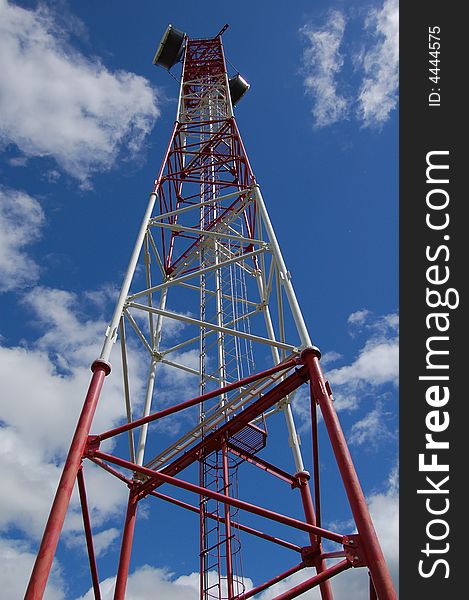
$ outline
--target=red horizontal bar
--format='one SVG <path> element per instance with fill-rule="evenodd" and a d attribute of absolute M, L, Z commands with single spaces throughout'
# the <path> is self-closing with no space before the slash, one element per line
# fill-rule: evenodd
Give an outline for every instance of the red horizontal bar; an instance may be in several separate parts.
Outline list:
<path fill-rule="evenodd" d="M 324 537 L 338 543 L 343 544 L 344 540 L 344 536 L 338 534 L 309 524 L 267 509 L 213 491 L 208 489 L 147 468 L 117 457 L 99 451 L 95 451 L 94 456 L 147 476 L 175 486 L 238 508 L 298 529 Z"/>
<path fill-rule="evenodd" d="M 346 556 L 345 551 L 333 551 L 335 552 L 331 552 L 321 553 L 320 558 L 326 560 L 324 559 L 338 558 L 342 558 Z"/>
<path fill-rule="evenodd" d="M 262 591 L 283 580 L 304 568 L 305 564 L 302 562 L 268 581 L 253 588 L 247 592 L 235 597 L 235 600 L 246 600 L 251 597 Z"/>
<path fill-rule="evenodd" d="M 198 404 L 220 395 L 227 393 L 245 385 L 247 385 L 265 377 L 272 375 L 280 371 L 290 369 L 298 364 L 298 360 L 295 358 L 275 366 L 271 368 L 240 380 L 236 382 L 181 403 L 167 408 L 142 418 L 118 427 L 98 435 L 97 438 L 102 441 L 145 424 Z"/>
<path fill-rule="evenodd" d="M 275 596 L 273 600 L 290 600 L 315 587 L 321 583 L 342 572 L 352 567 L 352 565 L 348 560 L 344 560 L 329 568 L 317 575 L 295 586 L 288 591 L 282 594 Z"/>

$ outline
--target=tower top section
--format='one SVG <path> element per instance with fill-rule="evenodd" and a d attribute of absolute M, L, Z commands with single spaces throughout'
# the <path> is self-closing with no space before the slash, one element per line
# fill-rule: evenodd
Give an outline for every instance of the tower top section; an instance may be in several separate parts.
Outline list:
<path fill-rule="evenodd" d="M 231 109 L 238 103 L 248 90 L 251 85 L 237 72 L 228 78 L 221 37 L 228 27 L 227 23 L 214 38 L 207 38 L 190 39 L 187 33 L 180 31 L 170 24 L 164 33 L 152 63 L 162 67 L 168 71 L 178 63 L 183 62 L 183 82 L 195 85 L 199 84 L 213 86 L 216 78 L 220 78 L 220 94 L 229 96 L 227 116 L 231 116 Z"/>

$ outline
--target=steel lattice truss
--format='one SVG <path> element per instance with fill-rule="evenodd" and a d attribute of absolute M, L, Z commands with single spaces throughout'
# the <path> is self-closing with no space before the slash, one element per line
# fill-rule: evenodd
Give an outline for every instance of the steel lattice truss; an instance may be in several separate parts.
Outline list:
<path fill-rule="evenodd" d="M 370 573 L 370 598 L 392 599 L 396 597 L 332 401 L 332 393 L 319 365 L 320 353 L 311 343 L 260 189 L 255 180 L 234 118 L 220 34 L 213 39 L 186 39 L 177 117 L 163 164 L 154 186 L 100 357 L 92 365 L 93 376 L 25 598 L 42 598 L 75 479 L 78 483 L 95 598 L 101 599 L 82 464 L 86 458 L 124 482 L 130 489 L 114 598 L 124 599 L 138 502 L 150 496 L 198 514 L 200 527 L 200 600 L 245 600 L 308 566 L 316 567 L 316 574 L 276 598 L 293 598 L 318 585 L 322 599 L 333 600 L 330 578 L 350 568 L 367 567 Z M 349 535 L 322 528 L 317 413 L 319 408 L 337 461 L 358 533 Z M 238 498 L 237 475 L 239 465 L 260 468 L 299 492 L 299 501 L 304 510 L 304 520 L 298 520 Z M 240 531 L 244 541 L 252 535 L 288 549 L 298 556 L 295 565 L 257 588 L 246 590 L 241 565 Z M 99 435 L 88 435 L 105 376 L 110 373 L 109 357 L 115 340 L 120 345 L 127 423 Z M 272 464 L 259 455 L 268 442 L 266 420 L 278 412 L 284 413 L 294 465 L 292 474 Z M 305 469 L 291 409 L 296 390 L 305 383 L 310 387 L 313 455 L 311 474 Z M 154 450 L 148 425 L 191 409 L 199 411 L 196 421 L 168 445 Z M 194 378 L 195 396 L 163 406 L 158 401 L 158 374 L 162 368 Z M 309 545 L 302 547 L 246 525 L 240 521 L 243 510 L 309 534 Z M 136 358 L 147 374 L 144 399 L 132 397 L 132 358 Z M 100 450 L 100 442 L 127 433 L 129 445 L 126 456 L 111 455 Z M 164 484 L 194 493 L 196 501 L 193 505 L 159 491 Z M 198 465 L 198 482 L 191 481 L 183 475 L 191 465 Z M 165 332 L 180 323 L 181 334 L 176 343 Z M 324 552 L 322 540 L 337 543 L 337 550 Z M 263 363 L 269 355 L 272 367 L 258 371 L 255 361 Z M 196 364 L 186 358 L 197 356 Z"/>

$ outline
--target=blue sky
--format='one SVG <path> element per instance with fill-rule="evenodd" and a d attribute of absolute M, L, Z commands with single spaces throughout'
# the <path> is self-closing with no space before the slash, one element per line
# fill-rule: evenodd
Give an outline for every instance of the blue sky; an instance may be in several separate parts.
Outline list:
<path fill-rule="evenodd" d="M 0 378 L 3 390 L 0 406 L 0 464 L 3 484 L 0 493 L 0 525 L 1 587 L 11 599 L 22 595 L 89 377 L 89 365 L 98 353 L 152 184 L 159 168 L 176 112 L 177 82 L 152 64 L 153 53 L 168 22 L 196 37 L 214 36 L 226 22 L 231 26 L 224 36 L 225 55 L 252 85 L 249 92 L 236 109 L 236 118 L 252 165 L 261 187 L 313 339 L 324 353 L 323 365 L 334 388 L 336 404 L 394 576 L 397 572 L 397 350 L 398 298 L 397 159 L 398 137 L 397 88 L 397 1 L 255 3 L 242 0 L 231 6 L 209 1 L 163 6 L 155 3 L 11 2 L 0 0 L 0 318 Z M 179 514 L 175 523 L 167 513 L 145 521 L 141 530 L 152 526 L 152 545 L 137 531 L 128 598 L 148 599 L 156 588 L 165 599 L 190 598 L 196 592 L 197 551 L 180 558 L 181 543 L 196 543 L 196 522 L 192 515 Z M 88 482 L 98 540 L 103 591 L 111 588 L 117 558 L 125 489 L 92 473 Z M 50 599 L 90 598 L 77 501 L 74 497 L 48 592 Z M 257 584 L 292 564 L 284 554 L 269 555 L 263 542 L 248 553 L 243 574 Z M 119 380 L 109 377 L 96 420 L 96 432 L 120 420 L 123 408 Z M 324 454 L 324 483 L 330 496 L 324 515 L 329 525 L 347 522 L 331 458 Z M 295 409 L 306 455 L 309 449 L 301 397 Z M 337 599 L 345 598 L 345 586 L 337 582 Z M 291 514 L 287 497 L 277 508 Z"/>

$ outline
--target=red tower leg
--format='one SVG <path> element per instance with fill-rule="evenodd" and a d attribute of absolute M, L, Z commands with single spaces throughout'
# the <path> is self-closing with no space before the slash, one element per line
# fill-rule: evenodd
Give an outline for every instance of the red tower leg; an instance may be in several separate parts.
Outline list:
<path fill-rule="evenodd" d="M 131 489 L 129 496 L 128 506 L 126 515 L 122 540 L 118 571 L 116 580 L 116 584 L 114 596 L 114 600 L 124 600 L 125 596 L 132 546 L 133 538 L 135 527 L 137 507 L 137 497 Z"/>
<path fill-rule="evenodd" d="M 334 408 L 329 386 L 325 380 L 319 362 L 320 352 L 314 348 L 308 348 L 303 352 L 302 357 L 310 372 L 310 376 L 315 399 L 319 404 L 342 479 L 349 501 L 374 586 L 379 600 L 397 600 L 397 596 L 373 525 L 362 489 L 349 452 L 341 426 Z"/>
<path fill-rule="evenodd" d="M 305 472 L 297 474 L 300 485 L 300 491 L 305 514 L 305 520 L 312 525 L 316 525 L 316 517 L 313 505 L 309 483 L 309 474 Z M 333 595 L 330 582 L 327 580 L 320 583 L 320 588 L 321 598 L 324 600 L 333 600 Z M 315 566 L 318 574 L 326 570 L 327 566 L 326 565 L 325 560 L 319 559 L 315 561 Z M 314 534 L 310 533 L 310 542 L 320 550 L 322 545 L 318 542 L 318 538 Z"/>
<path fill-rule="evenodd" d="M 38 553 L 25 596 L 25 600 L 38 600 L 42 599 L 50 572 L 54 556 L 67 511 L 74 485 L 80 465 L 94 415 L 105 376 L 109 374 L 111 369 L 110 365 L 104 361 L 98 360 L 91 366 L 93 374 L 66 461 L 46 526 Z"/>

